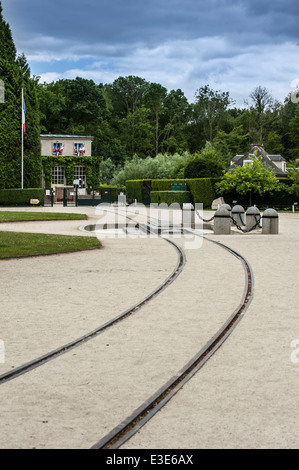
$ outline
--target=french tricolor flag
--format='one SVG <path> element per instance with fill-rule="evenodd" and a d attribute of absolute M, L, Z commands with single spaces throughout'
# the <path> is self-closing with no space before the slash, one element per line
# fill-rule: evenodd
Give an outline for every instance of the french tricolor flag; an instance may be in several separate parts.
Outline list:
<path fill-rule="evenodd" d="M 22 92 L 22 125 L 24 133 L 25 131 L 25 122 L 26 110 L 26 106 L 23 94 L 23 89 Z"/>

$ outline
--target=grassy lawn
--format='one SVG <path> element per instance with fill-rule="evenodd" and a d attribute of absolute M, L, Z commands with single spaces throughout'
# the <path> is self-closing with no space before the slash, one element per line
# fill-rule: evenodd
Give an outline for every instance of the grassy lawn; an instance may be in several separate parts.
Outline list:
<path fill-rule="evenodd" d="M 0 211 L 0 222 L 5 222 L 28 221 L 36 221 L 59 220 L 77 220 L 87 219 L 87 215 L 83 214 L 69 213 L 57 213 L 35 212 L 28 212 Z"/>
<path fill-rule="evenodd" d="M 42 254 L 59 253 L 92 249 L 97 248 L 101 248 L 101 244 L 96 237 L 72 236 L 40 234 L 33 233 L 5 232 L 0 231 L 0 258 L 5 258 L 23 256 L 37 255 Z"/>

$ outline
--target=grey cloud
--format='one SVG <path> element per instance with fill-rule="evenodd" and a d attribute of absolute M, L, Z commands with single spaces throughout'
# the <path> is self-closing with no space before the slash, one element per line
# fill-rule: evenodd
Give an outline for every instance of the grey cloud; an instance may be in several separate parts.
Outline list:
<path fill-rule="evenodd" d="M 284 3 L 275 1 L 253 1 L 249 0 L 236 2 L 231 0 L 186 0 L 182 1 L 174 0 L 149 0 L 145 1 L 137 0 L 84 0 L 42 0 L 29 0 L 25 2 L 17 0 L 2 0 L 4 10 L 15 25 L 15 32 L 20 43 L 33 32 L 49 37 L 53 36 L 62 40 L 91 45 L 95 43 L 124 44 L 136 43 L 154 46 L 162 42 L 177 39 L 184 39 L 188 40 L 207 36 L 224 35 L 228 37 L 240 37 L 243 43 L 256 43 L 261 39 L 267 42 L 279 36 L 280 40 L 294 37 L 298 11 L 297 2 L 290 0 Z M 287 4 L 287 9 L 282 6 Z"/>

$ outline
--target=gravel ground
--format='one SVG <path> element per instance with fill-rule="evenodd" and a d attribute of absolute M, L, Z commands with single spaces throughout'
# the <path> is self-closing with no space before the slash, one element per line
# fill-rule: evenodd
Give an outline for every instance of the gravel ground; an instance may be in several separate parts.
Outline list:
<path fill-rule="evenodd" d="M 172 238 L 184 249 L 187 261 L 184 270 L 170 286 L 133 316 L 78 348 L 14 380 L 0 385 L 1 419 L 0 448 L 90 448 L 174 375 L 198 352 L 240 303 L 244 287 L 244 272 L 241 263 L 226 251 L 206 240 L 198 248 L 181 238 Z M 234 248 L 250 262 L 254 276 L 254 298 L 241 322 L 224 344 L 208 362 L 159 413 L 122 447 L 127 449 L 182 448 L 298 448 L 298 416 L 299 354 L 290 344 L 299 337 L 297 278 L 298 266 L 299 214 L 280 214 L 280 234 L 271 236 L 258 233 L 217 236 L 207 232 L 206 236 Z M 1 339 L 5 347 L 5 360 L 0 365 L 1 374 L 92 330 L 143 299 L 165 280 L 176 266 L 178 259 L 174 248 L 163 239 L 149 237 L 127 238 L 102 238 L 103 249 L 98 251 L 16 260 L 1 261 L 0 280 L 2 304 L 1 315 Z M 89 217 L 88 222 L 77 221 L 1 224 L 0 229 L 32 232 L 72 234 L 87 236 L 92 235 L 79 229 L 85 224 L 96 223 L 99 217 L 93 208 L 64 208 L 59 207 L 35 210 L 79 212 L 85 211 Z"/>

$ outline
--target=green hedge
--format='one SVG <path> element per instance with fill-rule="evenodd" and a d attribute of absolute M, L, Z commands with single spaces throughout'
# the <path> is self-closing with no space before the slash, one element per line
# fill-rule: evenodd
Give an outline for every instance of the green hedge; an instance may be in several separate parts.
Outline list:
<path fill-rule="evenodd" d="M 210 208 L 213 201 L 218 196 L 215 188 L 215 184 L 220 180 L 217 178 L 197 178 L 193 179 L 176 179 L 152 180 L 152 191 L 170 191 L 172 183 L 187 183 L 187 189 L 191 195 L 190 202 L 194 204 L 197 203 L 202 203 L 204 207 L 208 207 Z"/>
<path fill-rule="evenodd" d="M 144 179 L 140 180 L 127 180 L 126 183 L 126 195 L 127 199 L 137 199 L 138 202 L 142 203 L 142 193 L 143 183 L 145 182 L 149 182 L 152 180 L 147 179 Z"/>
<path fill-rule="evenodd" d="M 261 211 L 268 208 L 281 209 L 285 209 L 290 210 L 294 202 L 299 202 L 298 197 L 292 195 L 284 189 L 271 193 L 265 193 L 262 195 L 253 192 L 252 197 L 252 205 L 256 205 Z M 237 204 L 243 206 L 246 210 L 249 206 L 249 195 L 243 195 L 237 194 L 235 191 L 228 194 L 223 195 L 225 202 L 231 205 L 233 201 L 237 201 Z"/>
<path fill-rule="evenodd" d="M 166 203 L 168 206 L 174 203 L 178 203 L 181 207 L 185 203 L 190 203 L 191 199 L 191 195 L 189 191 L 152 191 L 151 194 L 151 203 L 158 203 L 156 204 Z"/>
<path fill-rule="evenodd" d="M 127 198 L 136 198 L 138 202 L 142 202 L 142 188 L 144 181 L 151 181 L 151 185 L 152 189 L 151 194 L 151 202 L 157 202 L 152 200 L 152 192 L 161 191 L 171 192 L 171 183 L 187 183 L 187 191 L 190 192 L 190 202 L 194 204 L 197 203 L 202 203 L 205 208 L 208 207 L 210 208 L 213 201 L 218 196 L 214 185 L 220 180 L 217 178 L 198 178 L 196 179 L 164 179 L 142 180 L 131 180 L 126 182 L 126 192 Z"/>
<path fill-rule="evenodd" d="M 187 180 L 190 191 L 192 195 L 192 201 L 195 205 L 195 203 L 202 203 L 204 208 L 211 208 L 213 200 L 220 196 L 216 193 L 215 184 L 220 180 L 216 178 L 201 178 L 199 179 L 191 179 Z"/>
<path fill-rule="evenodd" d="M 40 205 L 44 205 L 44 189 L 40 188 L 31 188 L 27 189 L 0 189 L 0 206 L 30 206 L 30 199 L 37 199 L 40 201 Z"/>
<path fill-rule="evenodd" d="M 220 180 L 220 178 L 196 178 L 192 179 L 164 179 L 142 180 L 131 180 L 126 182 L 126 192 L 127 198 L 135 198 L 138 202 L 142 203 L 142 186 L 145 181 L 151 181 L 151 202 L 158 203 L 157 196 L 153 193 L 158 192 L 171 192 L 171 183 L 187 183 L 187 189 L 190 193 L 190 202 L 194 204 L 197 203 L 202 203 L 204 208 L 210 208 L 214 199 L 223 196 L 226 202 L 231 205 L 233 200 L 235 200 L 246 209 L 249 204 L 249 195 L 241 195 L 234 192 L 220 194 L 216 189 L 216 185 Z M 287 180 L 280 180 L 280 187 L 281 190 L 273 193 L 265 193 L 261 196 L 253 192 L 252 200 L 252 204 L 256 204 L 258 208 L 263 209 L 270 207 L 280 209 L 290 209 L 294 202 L 299 202 L 298 197 L 289 193 L 284 187 L 292 183 Z"/>
<path fill-rule="evenodd" d="M 152 180 L 152 191 L 171 191 L 171 187 L 172 183 L 186 183 L 187 185 L 187 190 L 188 188 L 188 180 L 182 179 L 154 179 L 156 180 Z"/>

